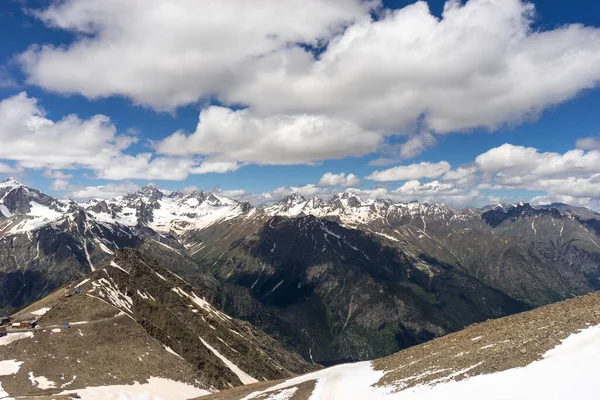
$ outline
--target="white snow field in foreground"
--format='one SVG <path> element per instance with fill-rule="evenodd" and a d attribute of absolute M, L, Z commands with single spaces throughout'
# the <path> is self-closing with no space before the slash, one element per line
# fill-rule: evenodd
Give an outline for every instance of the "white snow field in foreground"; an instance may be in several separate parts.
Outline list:
<path fill-rule="evenodd" d="M 262 395 L 313 380 L 318 380 L 310 400 L 340 400 L 345 399 L 378 400 L 429 400 L 450 399 L 473 400 L 530 400 L 534 399 L 555 400 L 577 399 L 583 400 L 600 398 L 600 388 L 597 384 L 597 373 L 600 369 L 600 325 L 591 327 L 570 336 L 554 349 L 547 352 L 542 360 L 534 362 L 526 367 L 512 369 L 492 374 L 473 377 L 462 381 L 451 381 L 430 386 L 426 384 L 395 393 L 393 387 L 377 388 L 370 387 L 384 375 L 382 371 L 374 371 L 370 362 L 365 362 L 338 366 L 292 379 L 261 392 L 254 392 L 243 399 L 248 400 L 258 398 Z"/>
<path fill-rule="evenodd" d="M 83 389 L 71 390 L 60 393 L 62 394 L 70 394 L 77 393 L 81 400 L 184 400 L 210 394 L 209 392 L 184 383 L 173 381 L 168 379 L 152 377 L 148 379 L 148 383 L 143 384 L 137 383 L 130 385 L 121 385 L 94 387 L 90 387 Z"/>

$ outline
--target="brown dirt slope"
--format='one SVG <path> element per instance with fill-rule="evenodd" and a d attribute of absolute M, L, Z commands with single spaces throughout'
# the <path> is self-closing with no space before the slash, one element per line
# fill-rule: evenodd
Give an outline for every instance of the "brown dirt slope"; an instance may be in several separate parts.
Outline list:
<path fill-rule="evenodd" d="M 113 307 L 95 298 L 81 294 L 66 299 L 59 295 L 53 300 L 36 304 L 24 312 L 34 311 L 40 307 L 52 307 L 40 320 L 40 328 L 32 331 L 34 337 L 21 339 L 0 347 L 0 360 L 16 360 L 24 362 L 16 375 L 0 377 L 1 386 L 12 396 L 50 396 L 63 391 L 81 389 L 89 386 L 122 385 L 144 382 L 151 377 L 161 377 L 199 386 L 203 375 L 189 363 L 174 355 L 167 352 L 161 343 L 154 339 L 136 322 Z M 42 376 L 55 383 L 56 387 L 43 390 L 32 384 L 30 374 L 36 377 Z M 63 326 L 64 322 L 72 323 L 70 329 Z"/>

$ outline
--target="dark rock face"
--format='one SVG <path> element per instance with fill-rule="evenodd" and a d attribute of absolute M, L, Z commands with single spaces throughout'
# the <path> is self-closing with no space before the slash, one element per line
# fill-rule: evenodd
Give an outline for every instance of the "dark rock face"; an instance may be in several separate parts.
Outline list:
<path fill-rule="evenodd" d="M 515 222 L 519 219 L 530 217 L 533 217 L 545 215 L 549 215 L 555 218 L 560 218 L 562 217 L 557 208 L 541 209 L 535 209 L 529 204 L 525 203 L 509 209 L 508 210 L 500 209 L 493 210 L 483 213 L 481 217 L 487 224 L 494 228 L 500 225 L 506 221 L 510 221 Z"/>
<path fill-rule="evenodd" d="M 111 253 L 120 248 L 141 246 L 142 240 L 127 227 L 113 228 L 92 219 L 83 210 L 79 210 L 52 224 L 43 227 L 31 233 L 0 238 L 0 314 L 10 313 L 40 299 L 67 282 L 79 279 L 93 270 L 95 264 L 99 264 L 113 257 Z"/>
<path fill-rule="evenodd" d="M 415 263 L 399 249 L 383 245 L 361 231 L 344 228 L 335 222 L 308 216 L 293 219 L 273 217 L 253 236 L 240 238 L 232 242 L 229 248 L 219 248 L 226 253 L 218 263 L 198 257 L 197 262 L 208 267 L 217 278 L 248 288 L 258 302 L 248 310 L 237 303 L 249 301 L 225 295 L 221 302 L 228 312 L 252 322 L 299 352 L 306 358 L 326 365 L 346 361 L 375 358 L 461 328 L 475 322 L 526 310 L 527 306 L 480 282 L 461 269 L 430 259 L 427 267 Z"/>

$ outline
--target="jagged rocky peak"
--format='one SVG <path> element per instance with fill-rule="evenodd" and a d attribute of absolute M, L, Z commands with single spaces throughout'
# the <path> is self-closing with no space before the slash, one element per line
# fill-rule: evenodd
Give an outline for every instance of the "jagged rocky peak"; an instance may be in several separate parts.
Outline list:
<path fill-rule="evenodd" d="M 374 204 L 376 204 L 384 206 L 390 206 L 394 204 L 394 203 L 391 199 L 387 198 L 378 198 L 373 201 Z"/>
<path fill-rule="evenodd" d="M 360 197 L 355 193 L 351 191 L 346 191 L 341 194 L 340 198 L 347 201 L 347 204 L 352 207 L 359 207 L 362 205 L 362 201 Z"/>
<path fill-rule="evenodd" d="M 4 215 L 7 211 L 12 214 L 27 214 L 31 212 L 33 206 L 32 203 L 46 207 L 58 212 L 65 211 L 60 208 L 57 200 L 35 189 L 29 187 L 17 181 L 13 178 L 8 178 L 0 183 L 0 204 L 3 204 Z M 69 202 L 65 202 L 65 207 L 68 207 Z"/>
<path fill-rule="evenodd" d="M 285 197 L 277 203 L 277 204 L 281 206 L 283 210 L 288 210 L 293 207 L 303 204 L 307 202 L 307 199 L 303 196 L 297 193 L 294 193 L 290 195 Z"/>
<path fill-rule="evenodd" d="M 236 203 L 236 201 L 223 197 L 217 195 L 211 192 L 200 190 L 196 190 L 186 194 L 179 194 L 178 196 L 172 197 L 177 201 L 181 201 L 187 204 L 185 205 L 195 207 L 204 204 L 209 205 L 215 207 L 220 207 L 230 205 Z"/>
<path fill-rule="evenodd" d="M 340 209 L 338 208 L 344 209 L 347 207 L 355 208 L 362 207 L 363 203 L 360 197 L 355 193 L 351 191 L 344 191 L 346 192 L 339 193 L 333 196 L 329 201 L 333 206 L 334 209 Z"/>
<path fill-rule="evenodd" d="M 153 186 L 149 185 L 142 187 L 137 193 L 133 194 L 138 197 L 142 197 L 146 199 L 151 202 L 156 201 L 162 199 L 164 195 L 160 190 Z"/>
<path fill-rule="evenodd" d="M 6 187 L 23 186 L 23 185 L 12 177 L 8 177 L 0 183 L 0 188 Z"/>
<path fill-rule="evenodd" d="M 308 200 L 307 206 L 310 207 L 314 209 L 322 208 L 328 205 L 327 201 L 317 196 L 315 196 Z"/>
<path fill-rule="evenodd" d="M 285 204 L 296 204 L 307 201 L 305 197 L 298 193 L 294 193 L 290 195 L 283 198 L 280 202 L 280 203 Z"/>

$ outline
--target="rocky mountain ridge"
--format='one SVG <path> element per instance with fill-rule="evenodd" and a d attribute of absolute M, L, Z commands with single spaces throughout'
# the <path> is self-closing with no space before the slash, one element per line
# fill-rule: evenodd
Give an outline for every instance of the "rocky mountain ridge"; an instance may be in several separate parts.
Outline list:
<path fill-rule="evenodd" d="M 600 289 L 600 220 L 593 211 L 564 205 L 534 207 L 528 204 L 498 205 L 476 209 L 456 210 L 440 204 L 396 203 L 390 200 L 363 200 L 349 190 L 326 200 L 292 195 L 275 204 L 257 207 L 208 192 L 177 193 L 146 187 L 139 192 L 109 200 L 93 200 L 79 204 L 65 202 L 75 207 L 54 218 L 9 213 L 0 222 L 0 260 L 4 261 L 0 284 L 9 289 L 0 301 L 0 308 L 13 309 L 26 305 L 70 279 L 83 276 L 121 247 L 141 248 L 188 281 L 203 281 L 217 294 L 215 300 L 228 314 L 252 323 L 309 360 L 325 364 L 377 358 L 486 319 L 499 317 Z M 16 223 L 35 220 L 35 228 L 27 231 L 12 230 Z M 11 192 L 18 185 L 9 181 Z"/>
<path fill-rule="evenodd" d="M 153 381 L 167 385 L 174 385 L 180 390 L 194 394 L 211 393 L 233 386 L 289 377 L 316 369 L 297 355 L 285 350 L 274 340 L 248 323 L 234 319 L 214 305 L 211 290 L 203 285 L 192 285 L 154 260 L 135 250 L 119 250 L 112 260 L 80 281 L 72 284 L 58 291 L 14 316 L 14 321 L 35 317 L 39 324 L 37 329 L 10 330 L 9 335 L 0 340 L 0 360 L 12 360 L 19 368 L 9 379 L 0 374 L 0 395 L 4 391 L 13 397 L 32 396 L 90 395 L 90 391 L 107 391 L 106 398 L 112 398 L 111 389 L 125 396 L 135 390 L 135 383 L 152 386 Z"/>

